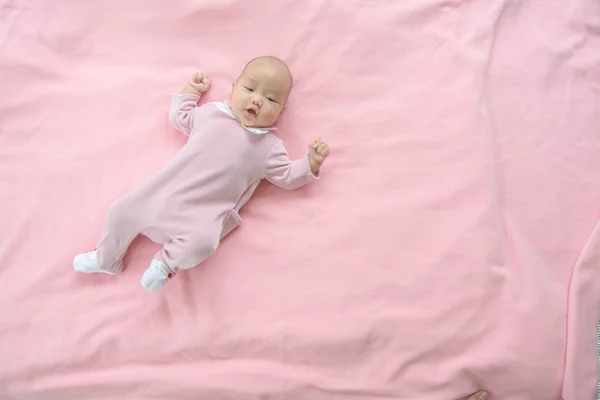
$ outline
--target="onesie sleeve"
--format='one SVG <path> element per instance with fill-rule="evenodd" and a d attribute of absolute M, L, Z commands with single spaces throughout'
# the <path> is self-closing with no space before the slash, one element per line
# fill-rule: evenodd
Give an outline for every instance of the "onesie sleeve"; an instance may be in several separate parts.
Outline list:
<path fill-rule="evenodd" d="M 278 186 L 288 190 L 294 190 L 304 185 L 319 179 L 319 172 L 315 176 L 311 171 L 310 164 L 307 155 L 300 159 L 293 161 L 289 159 L 288 155 L 283 143 L 279 142 L 273 148 L 266 161 L 266 169 L 265 176 L 268 181 Z"/>
<path fill-rule="evenodd" d="M 194 126 L 194 115 L 200 96 L 193 94 L 173 94 L 170 108 L 169 119 L 170 123 L 179 131 L 183 134 L 189 136 Z"/>

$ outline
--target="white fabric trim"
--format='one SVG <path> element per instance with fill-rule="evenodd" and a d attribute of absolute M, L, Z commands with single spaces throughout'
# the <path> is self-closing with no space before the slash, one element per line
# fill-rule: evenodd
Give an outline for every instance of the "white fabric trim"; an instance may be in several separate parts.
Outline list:
<path fill-rule="evenodd" d="M 231 108 L 227 102 L 213 102 L 217 109 L 232 118 L 237 119 L 231 109 Z M 252 133 L 260 135 L 265 134 L 273 130 L 277 129 L 276 127 L 260 128 L 254 128 L 246 126 L 238 120 L 243 127 Z"/>

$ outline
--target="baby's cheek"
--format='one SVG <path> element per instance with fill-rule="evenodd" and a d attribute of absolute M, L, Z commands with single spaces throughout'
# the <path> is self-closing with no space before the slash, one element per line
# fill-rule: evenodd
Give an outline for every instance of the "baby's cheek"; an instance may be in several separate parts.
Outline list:
<path fill-rule="evenodd" d="M 276 118 L 276 113 L 272 108 L 266 111 L 268 112 L 265 115 L 266 119 L 269 121 L 274 121 Z"/>

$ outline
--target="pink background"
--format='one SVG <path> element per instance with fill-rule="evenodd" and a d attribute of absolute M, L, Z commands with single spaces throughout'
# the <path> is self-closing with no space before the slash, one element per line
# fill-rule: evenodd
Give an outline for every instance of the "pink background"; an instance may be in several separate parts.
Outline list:
<path fill-rule="evenodd" d="M 156 0 L 94 1 L 1 0 L 0 5 L 0 229 L 0 392 L 2 399 L 237 399 L 250 400 L 393 399 L 450 400 L 484 387 L 503 400 L 595 399 L 596 371 L 595 328 L 600 306 L 600 228 L 594 229 L 600 217 L 600 4 L 594 0 L 494 1 L 424 0 L 396 1 L 257 0 L 167 1 Z M 137 241 L 128 258 L 127 270 L 120 277 L 79 275 L 71 269 L 72 256 L 95 246 L 108 204 L 158 171 L 185 142 L 167 123 L 170 94 L 178 91 L 198 68 L 212 75 L 214 83 L 207 100 L 225 100 L 236 75 L 251 57 L 272 53 L 289 61 L 297 84 L 279 131 L 292 155 L 300 157 L 311 139 L 321 134 L 334 149 L 319 182 L 297 192 L 285 192 L 265 183 L 242 213 L 243 222 L 208 263 L 182 274 L 158 294 L 144 292 L 138 281 L 157 247 L 146 240 Z"/>

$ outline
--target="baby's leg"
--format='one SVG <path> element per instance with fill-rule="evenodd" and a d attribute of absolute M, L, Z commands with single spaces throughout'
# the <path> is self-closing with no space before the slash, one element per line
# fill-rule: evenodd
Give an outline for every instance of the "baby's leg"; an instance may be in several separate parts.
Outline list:
<path fill-rule="evenodd" d="M 109 209 L 105 221 L 101 238 L 97 246 L 98 262 L 100 267 L 104 269 L 121 271 L 122 267 L 122 261 L 128 248 L 133 240 L 138 236 L 144 224 L 142 216 L 144 212 L 141 204 L 134 198 L 130 196 L 124 196 L 113 203 Z"/>
<path fill-rule="evenodd" d="M 109 209 L 105 221 L 101 238 L 95 251 L 79 255 L 75 257 L 73 265 L 77 271 L 89 273 L 102 272 L 113 274 L 120 273 L 123 267 L 122 260 L 129 246 L 133 240 L 139 233 L 141 229 L 140 206 L 136 201 L 129 196 L 124 196 L 113 203 Z"/>
<path fill-rule="evenodd" d="M 155 291 L 163 288 L 169 280 L 175 276 L 178 271 L 192 268 L 202 262 L 214 253 L 215 253 L 219 245 L 220 233 L 220 229 L 216 227 L 213 229 L 204 229 L 189 236 L 184 239 L 176 239 L 164 245 L 163 249 L 155 255 L 154 259 L 149 267 L 144 274 L 141 281 L 142 285 L 146 290 Z"/>

